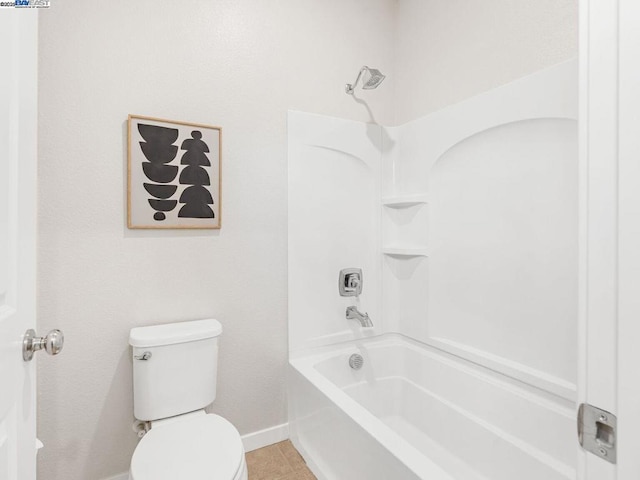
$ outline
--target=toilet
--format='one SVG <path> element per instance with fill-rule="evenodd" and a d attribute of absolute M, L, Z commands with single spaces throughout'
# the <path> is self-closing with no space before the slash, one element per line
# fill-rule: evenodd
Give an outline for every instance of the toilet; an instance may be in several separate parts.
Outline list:
<path fill-rule="evenodd" d="M 248 476 L 242 440 L 237 430 L 229 421 L 217 415 L 206 413 L 204 409 L 213 402 L 216 396 L 218 349 L 218 338 L 223 330 L 218 320 L 202 320 L 135 328 L 131 329 L 129 340 L 133 353 L 134 415 L 139 421 L 149 422 L 151 427 L 141 439 L 133 454 L 128 480 L 247 480 Z"/>

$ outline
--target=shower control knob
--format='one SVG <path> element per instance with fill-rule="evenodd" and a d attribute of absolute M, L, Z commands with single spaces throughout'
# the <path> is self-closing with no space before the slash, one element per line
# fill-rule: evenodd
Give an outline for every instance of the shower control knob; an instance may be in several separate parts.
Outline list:
<path fill-rule="evenodd" d="M 35 352 L 40 350 L 44 350 L 51 355 L 56 355 L 60 353 L 64 345 L 64 337 L 63 332 L 57 329 L 51 330 L 45 337 L 37 337 L 36 332 L 32 329 L 28 329 L 23 338 L 23 357 L 24 361 L 31 361 Z"/>
<path fill-rule="evenodd" d="M 339 279 L 339 294 L 344 297 L 354 296 L 357 297 L 362 294 L 362 281 L 363 283 L 362 269 L 358 268 L 348 268 L 340 270 Z"/>

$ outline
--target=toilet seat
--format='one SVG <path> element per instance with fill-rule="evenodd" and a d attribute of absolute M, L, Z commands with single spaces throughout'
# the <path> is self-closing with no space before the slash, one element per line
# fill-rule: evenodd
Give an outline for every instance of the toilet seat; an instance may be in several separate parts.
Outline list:
<path fill-rule="evenodd" d="M 244 458 L 244 450 L 239 433 L 231 423 L 218 415 L 208 414 L 179 419 L 164 425 L 152 428 L 140 441 L 132 457 L 130 473 L 130 480 L 174 480 L 178 479 L 201 480 L 240 480 L 246 477 L 246 466 Z"/>

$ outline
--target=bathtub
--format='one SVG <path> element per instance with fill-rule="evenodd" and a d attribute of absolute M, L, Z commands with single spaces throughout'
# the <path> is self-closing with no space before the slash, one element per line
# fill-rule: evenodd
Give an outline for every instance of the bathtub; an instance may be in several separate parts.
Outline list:
<path fill-rule="evenodd" d="M 289 360 L 289 412 L 291 439 L 319 480 L 414 480 L 563 480 L 574 479 L 577 455 L 574 405 L 569 401 L 397 334 L 388 334 L 357 342 L 326 347 Z M 365 365 L 359 370 L 350 369 L 348 358 L 355 352 L 363 356 Z"/>

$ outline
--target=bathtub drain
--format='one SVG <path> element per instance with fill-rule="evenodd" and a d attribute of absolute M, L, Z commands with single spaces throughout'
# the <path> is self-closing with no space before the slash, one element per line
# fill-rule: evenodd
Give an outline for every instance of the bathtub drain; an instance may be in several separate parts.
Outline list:
<path fill-rule="evenodd" d="M 359 354 L 352 354 L 349 358 L 349 365 L 352 369 L 357 370 L 358 370 L 362 367 L 364 362 L 363 357 Z"/>

